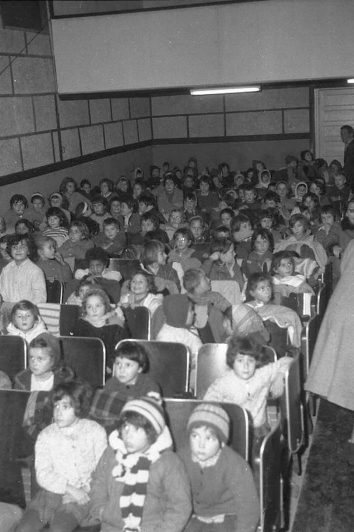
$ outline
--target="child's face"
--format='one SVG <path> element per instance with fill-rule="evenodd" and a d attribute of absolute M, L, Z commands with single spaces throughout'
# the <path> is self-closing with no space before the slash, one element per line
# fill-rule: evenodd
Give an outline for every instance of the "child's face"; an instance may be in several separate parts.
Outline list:
<path fill-rule="evenodd" d="M 141 274 L 136 274 L 132 279 L 130 284 L 130 288 L 133 294 L 137 296 L 144 297 L 148 292 L 148 284 L 147 280 L 145 276 Z"/>
<path fill-rule="evenodd" d="M 195 200 L 188 198 L 186 198 L 184 202 L 184 206 L 186 210 L 193 211 L 195 208 L 195 204 L 196 204 Z"/>
<path fill-rule="evenodd" d="M 35 348 L 31 347 L 29 351 L 29 368 L 32 373 L 37 377 L 41 377 L 45 378 L 52 370 L 53 364 L 53 359 L 50 350 L 46 347 L 41 347 Z"/>
<path fill-rule="evenodd" d="M 261 220 L 261 227 L 266 229 L 271 230 L 273 223 L 272 219 L 267 217 L 266 217 Z"/>
<path fill-rule="evenodd" d="M 72 226 L 69 230 L 69 237 L 72 243 L 76 243 L 82 240 L 83 236 L 83 235 L 80 229 L 76 226 Z"/>
<path fill-rule="evenodd" d="M 48 224 L 50 228 L 55 229 L 59 228 L 60 226 L 60 219 L 58 216 L 54 215 L 48 217 Z"/>
<path fill-rule="evenodd" d="M 97 295 L 92 295 L 87 299 L 86 304 L 86 313 L 89 318 L 93 320 L 97 320 L 101 318 L 105 315 L 106 312 L 105 305 L 101 297 Z"/>
<path fill-rule="evenodd" d="M 53 243 L 51 242 L 45 242 L 41 248 L 37 250 L 39 255 L 42 259 L 50 259 L 48 260 L 54 259 L 55 253 L 55 247 Z"/>
<path fill-rule="evenodd" d="M 306 187 L 303 185 L 299 185 L 296 189 L 296 193 L 298 197 L 303 197 L 306 192 Z"/>
<path fill-rule="evenodd" d="M 201 274 L 199 284 L 195 287 L 194 292 L 194 293 L 198 295 L 202 295 L 211 290 L 211 284 L 210 280 L 205 274 Z"/>
<path fill-rule="evenodd" d="M 59 428 L 63 428 L 68 427 L 74 424 L 78 419 L 77 415 L 75 413 L 74 407 L 73 407 L 69 396 L 64 396 L 62 399 L 54 403 L 53 417 L 55 422 Z"/>
<path fill-rule="evenodd" d="M 89 269 L 93 276 L 101 276 L 105 267 L 105 265 L 103 261 L 99 260 L 90 260 L 89 265 Z"/>
<path fill-rule="evenodd" d="M 254 375 L 256 368 L 256 360 L 252 356 L 244 354 L 238 353 L 236 356 L 233 366 L 233 369 L 237 377 L 244 380 L 248 380 Z"/>
<path fill-rule="evenodd" d="M 118 184 L 117 188 L 121 190 L 122 192 L 126 192 L 128 189 L 128 182 L 124 179 L 122 180 L 118 183 Z"/>
<path fill-rule="evenodd" d="M 24 212 L 25 208 L 24 202 L 18 201 L 13 204 L 12 208 L 18 216 L 22 216 Z"/>
<path fill-rule="evenodd" d="M 141 223 L 141 230 L 144 236 L 147 232 L 153 231 L 155 230 L 155 226 L 151 219 L 146 219 L 148 220 L 142 220 Z"/>
<path fill-rule="evenodd" d="M 116 237 L 119 232 L 119 230 L 117 226 L 113 224 L 109 225 L 107 225 L 103 227 L 104 234 L 108 239 L 112 240 Z"/>
<path fill-rule="evenodd" d="M 350 222 L 350 223 L 354 224 L 354 203 L 351 202 L 348 206 L 347 213 L 346 213 L 348 218 Z"/>
<path fill-rule="evenodd" d="M 175 184 L 173 180 L 167 179 L 165 183 L 165 189 L 167 193 L 172 194 L 175 188 Z"/>
<path fill-rule="evenodd" d="M 260 235 L 259 234 L 254 243 L 255 250 L 259 255 L 263 255 L 265 252 L 269 250 L 269 241 L 265 238 Z"/>
<path fill-rule="evenodd" d="M 18 223 L 16 227 L 16 233 L 19 234 L 25 234 L 29 233 L 29 230 L 26 224 L 24 223 Z"/>
<path fill-rule="evenodd" d="M 250 203 L 254 202 L 255 198 L 255 194 L 253 190 L 246 190 L 245 193 L 245 199 L 246 203 Z"/>
<path fill-rule="evenodd" d="M 277 269 L 276 268 L 276 272 L 280 277 L 284 277 L 293 275 L 294 271 L 294 265 L 292 260 L 288 258 L 283 258 L 285 259 L 281 259 L 280 263 Z"/>
<path fill-rule="evenodd" d="M 103 203 L 94 203 L 93 205 L 93 209 L 95 213 L 95 214 L 100 215 L 104 213 L 104 207 Z"/>
<path fill-rule="evenodd" d="M 310 197 L 308 196 L 306 199 L 305 197 L 304 204 L 307 208 L 308 207 L 309 210 L 312 211 L 315 209 L 315 204 L 314 200 Z"/>
<path fill-rule="evenodd" d="M 101 183 L 100 187 L 101 193 L 101 195 L 105 196 L 109 194 L 110 190 L 109 192 L 109 187 L 107 183 L 106 182 L 102 182 L 104 183 Z"/>
<path fill-rule="evenodd" d="M 153 169 L 151 174 L 153 178 L 157 178 L 160 177 L 160 170 L 159 168 L 155 168 Z"/>
<path fill-rule="evenodd" d="M 139 202 L 139 214 L 141 215 L 147 212 L 148 207 L 146 203 L 142 202 Z"/>
<path fill-rule="evenodd" d="M 121 213 L 123 216 L 127 216 L 132 213 L 132 208 L 131 208 L 126 204 L 128 203 L 122 202 L 121 205 Z"/>
<path fill-rule="evenodd" d="M 245 200 L 245 191 L 243 189 L 239 189 L 239 197 L 242 202 L 246 201 Z"/>
<path fill-rule="evenodd" d="M 244 183 L 244 176 L 238 175 L 236 177 L 235 175 L 234 182 L 236 188 L 237 188 Z"/>
<path fill-rule="evenodd" d="M 32 202 L 33 208 L 36 212 L 41 212 L 42 209 L 44 204 L 43 205 L 43 201 L 39 198 L 35 198 Z"/>
<path fill-rule="evenodd" d="M 91 289 L 91 287 L 87 285 L 83 285 L 85 286 L 81 286 L 78 291 L 79 297 L 81 300 L 82 301 L 87 292 Z"/>
<path fill-rule="evenodd" d="M 193 221 L 190 225 L 190 230 L 194 238 L 197 239 L 201 237 L 203 232 L 203 227 L 199 219 L 195 221 Z"/>
<path fill-rule="evenodd" d="M 234 244 L 231 244 L 230 248 L 225 252 L 223 253 L 222 251 L 220 254 L 220 259 L 223 263 L 228 264 L 232 264 L 234 261 Z"/>
<path fill-rule="evenodd" d="M 194 186 L 194 181 L 192 177 L 190 176 L 186 176 L 183 181 L 185 189 L 186 188 L 190 188 L 191 190 Z"/>
<path fill-rule="evenodd" d="M 231 222 L 232 218 L 232 216 L 228 213 L 223 213 L 221 216 L 221 221 L 222 225 L 227 226 L 225 227 L 230 227 Z"/>
<path fill-rule="evenodd" d="M 176 247 L 179 252 L 181 252 L 185 251 L 188 247 L 190 242 L 187 236 L 179 234 L 176 237 Z"/>
<path fill-rule="evenodd" d="M 291 229 L 295 237 L 299 240 L 303 237 L 305 232 L 305 228 L 302 222 L 301 221 L 297 221 Z"/>
<path fill-rule="evenodd" d="M 321 216 L 321 221 L 323 224 L 330 225 L 330 226 L 334 224 L 334 217 L 332 213 L 322 213 Z"/>
<path fill-rule="evenodd" d="M 140 184 L 135 184 L 133 190 L 133 196 L 134 198 L 138 198 L 142 193 L 142 188 Z"/>
<path fill-rule="evenodd" d="M 17 310 L 13 318 L 13 322 L 16 328 L 22 330 L 20 331 L 26 332 L 33 328 L 35 321 L 36 321 L 35 317 L 31 311 L 27 310 L 19 310 L 21 309 Z"/>
<path fill-rule="evenodd" d="M 62 204 L 62 198 L 59 196 L 55 196 L 50 199 L 50 203 L 51 207 L 56 207 L 60 208 Z"/>
<path fill-rule="evenodd" d="M 265 202 L 265 207 L 268 209 L 275 209 L 277 208 L 277 204 L 275 200 L 273 199 L 267 199 Z"/>
<path fill-rule="evenodd" d="M 280 197 L 283 198 L 287 195 L 288 190 L 286 185 L 282 183 L 277 186 L 277 192 Z"/>
<path fill-rule="evenodd" d="M 182 216 L 180 212 L 174 212 L 170 214 L 169 221 L 172 225 L 176 226 L 176 227 L 181 224 L 182 220 Z"/>
<path fill-rule="evenodd" d="M 209 191 L 209 183 L 205 182 L 201 182 L 200 185 L 200 190 L 202 194 L 207 194 Z"/>
<path fill-rule="evenodd" d="M 131 423 L 126 422 L 121 429 L 121 437 L 128 453 L 144 453 L 151 445 L 144 429 L 131 424 Z"/>
<path fill-rule="evenodd" d="M 254 298 L 257 303 L 267 303 L 270 301 L 272 293 L 270 283 L 268 280 L 263 280 L 258 283 L 256 288 L 254 290 L 250 291 L 251 296 Z"/>
<path fill-rule="evenodd" d="M 191 453 L 193 458 L 200 461 L 206 461 L 214 457 L 219 451 L 221 446 L 216 434 L 212 429 L 206 426 L 200 426 L 192 429 L 190 435 L 190 439 Z"/>
<path fill-rule="evenodd" d="M 82 185 L 82 189 L 86 194 L 90 194 L 91 190 L 91 187 L 89 183 L 86 183 Z"/>
<path fill-rule="evenodd" d="M 19 243 L 11 246 L 11 257 L 15 260 L 16 264 L 19 264 L 23 262 L 27 259 L 29 252 L 29 250 L 28 245 L 26 241 L 20 241 Z"/>
<path fill-rule="evenodd" d="M 345 183 L 346 180 L 344 175 L 343 174 L 339 174 L 334 176 L 334 180 L 336 187 L 340 189 L 344 187 Z"/>
<path fill-rule="evenodd" d="M 121 205 L 119 201 L 117 200 L 113 201 L 112 200 L 111 207 L 111 214 L 115 216 L 119 215 L 121 211 Z"/>
<path fill-rule="evenodd" d="M 72 182 L 68 182 L 66 186 L 66 192 L 70 195 L 74 193 L 75 191 L 75 184 Z"/>
<path fill-rule="evenodd" d="M 166 260 L 167 256 L 165 252 L 162 250 L 163 251 L 159 251 L 157 255 L 157 262 L 159 265 L 163 265 L 166 264 Z"/>
<path fill-rule="evenodd" d="M 321 195 L 321 190 L 319 186 L 315 183 L 311 183 L 310 188 L 310 192 L 319 196 Z"/>
<path fill-rule="evenodd" d="M 132 385 L 136 382 L 138 375 L 143 371 L 138 362 L 137 362 L 128 358 L 122 357 L 118 356 L 120 357 L 116 357 L 113 367 L 113 376 L 119 380 L 123 384 L 128 385 Z"/>

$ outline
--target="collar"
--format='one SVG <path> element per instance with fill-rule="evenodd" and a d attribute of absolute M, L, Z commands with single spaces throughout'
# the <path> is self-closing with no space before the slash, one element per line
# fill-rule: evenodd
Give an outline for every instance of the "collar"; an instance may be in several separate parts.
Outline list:
<path fill-rule="evenodd" d="M 192 455 L 192 462 L 199 464 L 202 470 L 203 469 L 214 466 L 217 462 L 221 453 L 221 449 L 222 451 L 221 447 L 219 450 L 214 456 L 207 460 L 201 461 L 196 458 Z"/>

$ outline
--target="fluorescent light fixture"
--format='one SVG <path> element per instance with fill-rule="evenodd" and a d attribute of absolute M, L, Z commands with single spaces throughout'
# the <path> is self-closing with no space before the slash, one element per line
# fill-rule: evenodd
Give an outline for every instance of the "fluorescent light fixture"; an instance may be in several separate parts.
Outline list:
<path fill-rule="evenodd" d="M 225 94 L 239 93 L 258 92 L 261 90 L 260 86 L 246 86 L 244 87 L 229 87 L 221 88 L 199 89 L 192 89 L 190 92 L 191 95 L 195 95 L 197 96 L 202 95 Z"/>
<path fill-rule="evenodd" d="M 349 83 L 353 84 L 354 82 L 354 78 L 350 78 L 352 79 L 348 79 L 347 82 L 348 83 Z"/>

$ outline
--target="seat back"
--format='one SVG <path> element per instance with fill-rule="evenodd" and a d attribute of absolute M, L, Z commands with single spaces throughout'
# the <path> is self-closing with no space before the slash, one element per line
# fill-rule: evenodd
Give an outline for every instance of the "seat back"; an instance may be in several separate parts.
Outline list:
<path fill-rule="evenodd" d="M 318 327 L 320 327 L 323 318 L 330 298 L 330 290 L 329 286 L 325 283 L 323 283 L 320 287 L 317 296 L 316 312 L 318 316 Z"/>
<path fill-rule="evenodd" d="M 49 333 L 53 334 L 55 336 L 59 336 L 60 332 L 60 317 L 61 305 L 58 303 L 39 303 L 37 304 L 40 314 L 40 315 L 44 322 L 47 328 Z"/>
<path fill-rule="evenodd" d="M 297 453 L 303 445 L 305 435 L 304 428 L 304 424 L 303 391 L 301 375 L 301 368 L 302 356 L 299 352 L 294 358 L 285 375 L 285 392 L 280 402 L 282 415 L 283 433 L 287 440 L 289 449 L 292 454 Z"/>
<path fill-rule="evenodd" d="M 22 337 L 9 335 L 5 336 L 0 336 L 0 370 L 4 371 L 12 380 L 15 376 L 15 375 L 27 367 L 27 343 Z"/>
<path fill-rule="evenodd" d="M 47 299 L 47 303 L 63 303 L 64 285 L 62 282 L 57 279 L 56 279 L 52 281 L 46 280 Z"/>
<path fill-rule="evenodd" d="M 142 340 L 132 340 L 123 340 L 117 344 L 116 349 L 124 342 L 128 342 L 135 341 L 145 349 L 147 353 L 149 361 L 149 374 L 159 385 L 161 389 L 163 397 L 173 397 L 180 396 L 189 391 L 189 377 L 190 355 L 189 349 L 185 345 L 178 343 L 154 341 Z"/>
<path fill-rule="evenodd" d="M 189 437 L 186 428 L 189 417 L 193 411 L 202 401 L 195 399 L 171 399 L 167 398 L 165 401 L 165 407 L 168 425 L 171 432 L 176 450 L 178 451 L 189 443 Z M 249 430 L 250 430 L 248 414 L 244 409 L 237 405 L 229 403 L 222 403 L 222 407 L 226 410 L 230 418 L 230 436 L 229 443 L 232 448 L 248 461 L 249 457 L 249 449 L 250 439 Z"/>
<path fill-rule="evenodd" d="M 148 308 L 140 306 L 142 307 L 129 308 L 123 309 L 124 315 L 125 316 L 127 325 L 133 339 L 150 340 L 151 338 L 151 314 Z"/>
<path fill-rule="evenodd" d="M 287 328 L 282 328 L 274 322 L 270 320 L 264 320 L 263 323 L 270 335 L 270 339 L 269 344 L 276 352 L 278 358 L 285 356 L 289 345 L 288 334 Z"/>
<path fill-rule="evenodd" d="M 301 344 L 301 348 L 304 358 L 303 371 L 303 375 L 304 381 L 308 374 L 314 350 L 318 332 L 319 328 L 319 319 L 318 315 L 315 315 L 307 322 L 303 328 L 302 333 Z"/>
<path fill-rule="evenodd" d="M 109 261 L 108 269 L 114 271 L 118 271 L 122 274 L 123 281 L 130 280 L 140 268 L 140 264 L 139 260 L 135 259 L 126 259 L 110 258 Z"/>
<path fill-rule="evenodd" d="M 102 340 L 98 338 L 79 337 L 67 336 L 68 337 L 61 336 L 59 340 L 61 348 L 62 358 L 75 372 L 77 376 L 89 382 L 93 388 L 102 387 L 105 383 L 106 353 L 105 345 Z"/>
<path fill-rule="evenodd" d="M 59 326 L 60 336 L 69 336 L 73 335 L 78 320 L 81 313 L 81 308 L 77 305 L 66 305 L 62 304 L 60 307 Z"/>

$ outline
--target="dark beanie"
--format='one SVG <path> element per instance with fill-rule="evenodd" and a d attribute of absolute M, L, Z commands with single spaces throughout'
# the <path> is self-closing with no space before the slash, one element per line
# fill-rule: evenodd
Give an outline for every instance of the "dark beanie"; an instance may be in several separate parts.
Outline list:
<path fill-rule="evenodd" d="M 166 323 L 171 326 L 180 328 L 185 327 L 187 319 L 188 311 L 190 304 L 189 298 L 185 295 L 179 294 L 174 295 L 169 295 L 164 298 L 163 303 L 163 308 L 166 318 Z"/>

